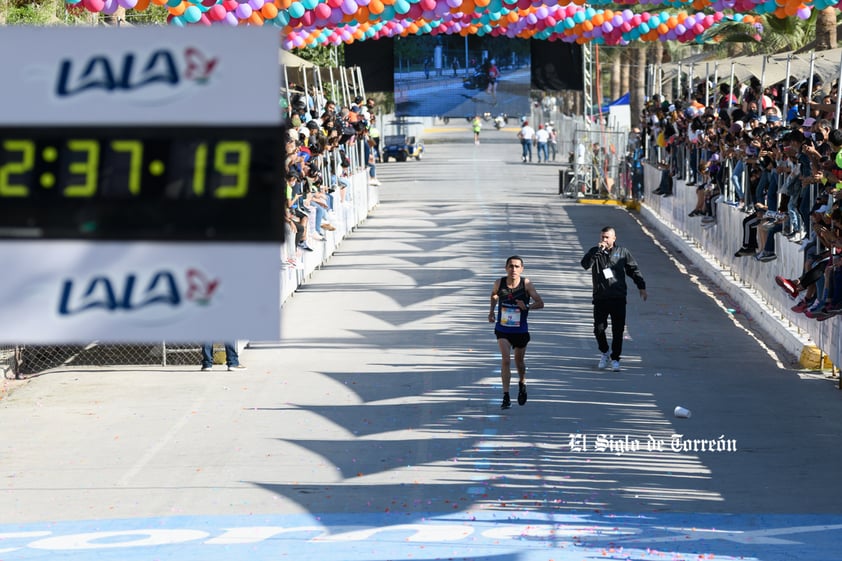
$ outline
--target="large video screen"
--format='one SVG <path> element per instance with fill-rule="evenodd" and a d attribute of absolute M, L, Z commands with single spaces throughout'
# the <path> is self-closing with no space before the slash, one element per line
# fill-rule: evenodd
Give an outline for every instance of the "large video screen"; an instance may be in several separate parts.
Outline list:
<path fill-rule="evenodd" d="M 394 79 L 396 114 L 402 116 L 468 117 L 486 114 L 516 116 L 528 115 L 530 107 L 530 44 L 529 40 L 487 36 L 425 35 L 397 38 L 394 42 Z"/>

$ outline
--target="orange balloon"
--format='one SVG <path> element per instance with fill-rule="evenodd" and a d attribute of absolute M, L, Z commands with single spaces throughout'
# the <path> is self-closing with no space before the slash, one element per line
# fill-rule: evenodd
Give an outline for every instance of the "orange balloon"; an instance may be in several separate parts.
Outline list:
<path fill-rule="evenodd" d="M 263 26 L 264 20 L 259 11 L 253 11 L 249 17 L 247 22 L 251 25 L 258 26 Z"/>
<path fill-rule="evenodd" d="M 600 26 L 604 23 L 604 19 L 603 14 L 598 13 L 593 16 L 591 23 L 592 27 L 595 26 Z M 589 29 L 587 30 L 589 31 L 593 28 Z"/>
<path fill-rule="evenodd" d="M 799 5 L 797 5 L 793 2 L 794 3 L 787 3 L 783 8 L 784 12 L 786 16 L 791 17 L 795 16 L 799 8 Z"/>
<path fill-rule="evenodd" d="M 382 3 L 385 5 L 393 5 L 395 2 L 395 0 L 382 0 Z"/>
<path fill-rule="evenodd" d="M 278 8 L 282 10 L 288 9 L 291 5 L 292 4 L 292 0 L 275 0 L 275 2 Z"/>
<path fill-rule="evenodd" d="M 474 0 L 474 2 L 475 6 L 480 7 L 485 7 L 489 5 L 490 4 L 490 0 Z"/>
<path fill-rule="evenodd" d="M 467 14 L 472 14 L 475 10 L 475 5 L 474 0 L 463 0 L 463 2 L 459 8 L 459 12 Z"/>
<path fill-rule="evenodd" d="M 380 0 L 371 0 L 369 4 L 368 3 L 368 8 L 371 14 L 378 15 L 382 13 L 384 9 L 384 3 Z"/>
<path fill-rule="evenodd" d="M 152 0 L 152 3 L 159 6 L 166 4 L 167 0 Z"/>
<path fill-rule="evenodd" d="M 662 23 L 661 23 L 656 28 L 659 35 L 665 35 L 669 32 L 669 28 L 666 24 Z"/>
<path fill-rule="evenodd" d="M 260 11 L 261 15 L 266 19 L 271 19 L 275 18 L 278 14 L 278 8 L 272 3 L 267 2 L 263 6 Z"/>
<path fill-rule="evenodd" d="M 187 6 L 185 2 L 183 2 L 176 6 L 172 7 L 168 7 L 169 13 L 174 16 L 179 16 L 183 15 L 186 10 Z"/>
<path fill-rule="evenodd" d="M 134 9 L 138 11 L 145 11 L 148 7 L 150 3 L 150 0 L 139 0 L 134 8 Z"/>
<path fill-rule="evenodd" d="M 581 24 L 584 31 L 589 32 L 593 30 L 594 28 L 594 24 L 590 21 L 587 20 Z"/>
<path fill-rule="evenodd" d="M 678 19 L 674 16 L 670 16 L 667 21 L 666 24 L 669 29 L 673 29 L 677 26 L 678 22 Z"/>
<path fill-rule="evenodd" d="M 513 12 L 510 12 L 505 16 L 508 21 L 508 22 L 513 23 L 517 22 L 520 18 L 516 11 L 511 11 Z"/>
<path fill-rule="evenodd" d="M 614 13 L 612 10 L 606 9 L 603 13 L 603 20 L 605 21 L 609 21 L 613 19 L 614 17 Z"/>
<path fill-rule="evenodd" d="M 359 28 L 353 33 L 353 37 L 358 40 L 362 39 L 364 36 L 364 32 L 360 29 Z"/>

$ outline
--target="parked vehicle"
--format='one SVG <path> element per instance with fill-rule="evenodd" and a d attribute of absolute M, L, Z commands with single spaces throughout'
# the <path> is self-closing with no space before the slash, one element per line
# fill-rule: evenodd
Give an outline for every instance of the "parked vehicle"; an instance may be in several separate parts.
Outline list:
<path fill-rule="evenodd" d="M 463 80 L 463 85 L 466 89 L 485 90 L 489 87 L 489 78 L 487 74 L 478 70 Z"/>
<path fill-rule="evenodd" d="M 421 161 L 424 151 L 424 146 L 422 141 L 417 141 L 414 136 L 398 135 L 391 135 L 384 138 L 382 153 L 383 162 L 388 162 L 390 158 L 394 158 L 397 162 L 403 162 L 410 158 L 414 158 Z"/>

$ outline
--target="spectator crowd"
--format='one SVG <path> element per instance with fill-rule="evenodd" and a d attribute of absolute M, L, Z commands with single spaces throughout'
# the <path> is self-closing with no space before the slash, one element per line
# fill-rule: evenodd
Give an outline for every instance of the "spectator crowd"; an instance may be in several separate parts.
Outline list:
<path fill-rule="evenodd" d="M 285 170 L 287 206 L 285 216 L 287 232 L 284 254 L 285 265 L 293 268 L 301 265 L 302 253 L 312 251 L 316 243 L 324 240 L 327 233 L 336 230 L 336 224 L 341 218 L 340 206 L 350 204 L 352 195 L 350 176 L 358 169 L 366 168 L 369 185 L 380 185 L 376 175 L 376 163 L 379 158 L 380 133 L 376 125 L 375 103 L 373 99 L 365 100 L 357 95 L 349 105 L 339 107 L 335 101 L 328 99 L 319 91 L 311 87 L 307 92 L 290 83 L 289 105 L 286 120 L 287 129 Z"/>
<path fill-rule="evenodd" d="M 792 309 L 820 322 L 842 312 L 842 153 L 842 131 L 834 126 L 838 86 L 825 87 L 817 75 L 812 79 L 763 87 L 755 77 L 732 88 L 728 83 L 714 85 L 702 83 L 680 101 L 666 101 L 655 95 L 645 106 L 641 115 L 635 159 L 650 161 L 661 170 L 659 185 L 648 194 L 643 193 L 642 173 L 633 181 L 636 196 L 673 196 L 677 188 L 695 188 L 695 204 L 688 216 L 700 219 L 704 228 L 717 227 L 717 209 L 730 204 L 745 213 L 740 239 L 735 241 L 735 257 L 769 263 L 776 260 L 780 244 L 797 243 L 803 253 L 803 269 L 797 279 L 778 274 L 774 281 L 796 301 Z"/>

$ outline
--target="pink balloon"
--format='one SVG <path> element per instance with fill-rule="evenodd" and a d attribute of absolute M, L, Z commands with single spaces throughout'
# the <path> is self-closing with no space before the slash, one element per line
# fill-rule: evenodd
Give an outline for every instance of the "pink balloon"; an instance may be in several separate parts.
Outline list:
<path fill-rule="evenodd" d="M 222 5 L 225 7 L 226 11 L 233 11 L 240 4 L 235 0 L 223 0 L 223 1 Z"/>
<path fill-rule="evenodd" d="M 420 0 L 419 4 L 424 11 L 431 11 L 435 8 L 436 4 L 436 0 Z"/>
<path fill-rule="evenodd" d="M 209 8 L 213 6 L 217 3 L 217 0 L 202 0 L 201 3 L 204 6 Z"/>
<path fill-rule="evenodd" d="M 313 11 L 317 18 L 324 19 L 328 19 L 331 13 L 331 7 L 326 3 L 320 3 L 315 7 Z"/>
<path fill-rule="evenodd" d="M 305 27 L 309 27 L 313 25 L 315 19 L 313 11 L 306 11 L 302 17 L 300 18 L 301 22 Z"/>
<path fill-rule="evenodd" d="M 332 8 L 339 8 L 342 4 L 342 0 L 327 0 L 327 4 Z"/>
<path fill-rule="evenodd" d="M 102 11 L 105 5 L 104 0 L 83 0 L 83 6 L 88 10 L 95 13 L 98 13 Z"/>
<path fill-rule="evenodd" d="M 227 13 L 223 5 L 219 4 L 213 6 L 208 10 L 207 14 L 208 18 L 212 21 L 220 21 L 225 18 L 226 13 Z"/>
<path fill-rule="evenodd" d="M 420 18 L 423 10 L 419 4 L 412 4 L 412 5 L 406 15 L 407 19 L 416 19 Z"/>
<path fill-rule="evenodd" d="M 211 25 L 211 21 L 209 19 L 207 15 L 207 13 L 203 13 L 199 21 L 196 23 L 199 25 L 209 26 Z"/>
<path fill-rule="evenodd" d="M 622 33 L 627 33 L 632 30 L 632 26 L 629 22 L 625 22 L 620 26 L 619 30 L 620 29 Z"/>

